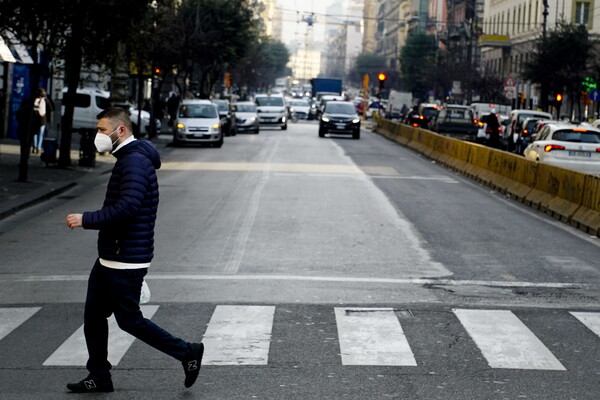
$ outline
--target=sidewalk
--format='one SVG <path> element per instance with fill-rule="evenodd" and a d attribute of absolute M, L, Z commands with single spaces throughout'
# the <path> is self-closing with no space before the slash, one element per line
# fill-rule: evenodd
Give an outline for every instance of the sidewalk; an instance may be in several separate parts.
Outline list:
<path fill-rule="evenodd" d="M 18 140 L 10 139 L 0 139 L 0 220 L 22 209 L 59 194 L 75 186 L 80 180 L 89 179 L 91 175 L 97 175 L 111 168 L 115 159 L 111 156 L 96 155 L 96 168 L 78 167 L 79 153 L 77 149 L 71 151 L 71 158 L 74 166 L 67 168 L 59 168 L 52 164 L 48 166 L 40 160 L 40 154 L 30 154 L 28 176 L 28 182 L 17 182 L 19 172 L 18 168 L 20 157 L 20 149 Z"/>
<path fill-rule="evenodd" d="M 73 166 L 68 168 L 59 168 L 53 164 L 47 165 L 41 161 L 39 154 L 30 154 L 28 176 L 28 182 L 18 182 L 18 166 L 20 158 L 20 148 L 18 140 L 10 139 L 0 139 L 0 220 L 5 218 L 24 208 L 31 206 L 58 195 L 75 186 L 92 180 L 100 174 L 110 171 L 115 161 L 114 157 L 109 154 L 104 155 L 96 154 L 95 168 L 78 166 L 79 156 L 78 144 L 73 143 L 71 153 L 71 159 Z M 171 135 L 159 135 L 157 139 L 152 140 L 159 148 L 167 144 L 171 140 Z"/>

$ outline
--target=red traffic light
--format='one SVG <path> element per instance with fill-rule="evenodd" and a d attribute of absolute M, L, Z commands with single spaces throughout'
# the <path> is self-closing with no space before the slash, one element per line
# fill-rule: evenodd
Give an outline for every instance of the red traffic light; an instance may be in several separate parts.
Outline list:
<path fill-rule="evenodd" d="M 379 73 L 378 76 L 379 81 L 385 81 L 386 79 L 386 74 L 384 73 Z"/>

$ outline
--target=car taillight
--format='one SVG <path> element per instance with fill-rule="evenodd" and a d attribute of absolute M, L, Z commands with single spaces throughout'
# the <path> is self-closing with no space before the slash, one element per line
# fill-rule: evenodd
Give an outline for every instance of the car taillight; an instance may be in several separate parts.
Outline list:
<path fill-rule="evenodd" d="M 547 145 L 544 147 L 544 151 L 547 152 L 549 152 L 555 150 L 565 150 L 565 148 L 564 146 L 556 145 Z"/>

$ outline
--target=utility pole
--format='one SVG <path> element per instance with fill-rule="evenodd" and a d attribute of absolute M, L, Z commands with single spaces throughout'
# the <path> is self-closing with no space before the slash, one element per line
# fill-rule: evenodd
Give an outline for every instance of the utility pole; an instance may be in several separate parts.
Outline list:
<path fill-rule="evenodd" d="M 548 6 L 549 8 L 548 0 L 543 0 L 543 8 L 544 6 L 543 15 L 542 38 L 542 57 L 546 51 L 547 30 L 547 26 Z M 543 79 L 540 85 L 540 105 L 543 111 L 548 111 L 548 102 L 549 90 L 547 80 Z"/>

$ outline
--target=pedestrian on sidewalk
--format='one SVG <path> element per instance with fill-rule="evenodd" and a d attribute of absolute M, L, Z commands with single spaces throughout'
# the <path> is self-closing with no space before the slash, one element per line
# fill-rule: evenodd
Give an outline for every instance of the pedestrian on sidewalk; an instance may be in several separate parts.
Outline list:
<path fill-rule="evenodd" d="M 107 318 L 113 313 L 120 328 L 153 347 L 182 362 L 185 374 L 185 387 L 191 387 L 199 374 L 204 347 L 202 343 L 189 343 L 172 335 L 144 317 L 139 306 L 142 283 L 153 258 L 154 230 L 159 198 L 159 189 L 156 171 L 161 166 L 159 153 L 150 142 L 134 138 L 129 114 L 122 108 L 112 107 L 99 114 L 95 144 L 98 152 L 111 152 L 117 159 L 109 180 L 103 207 L 99 210 L 66 215 L 67 227 L 99 230 L 98 241 L 98 257 L 90 273 L 84 316 L 84 332 L 89 355 L 87 366 L 90 375 L 78 383 L 68 383 L 67 388 L 73 392 L 112 392 L 111 365 L 107 358 L 108 325 Z"/>
<path fill-rule="evenodd" d="M 36 92 L 36 97 L 34 101 L 34 108 L 32 124 L 32 132 L 33 136 L 32 153 L 39 154 L 40 150 L 41 150 L 47 123 L 48 102 L 46 98 L 46 91 L 42 88 L 38 88 Z"/>

